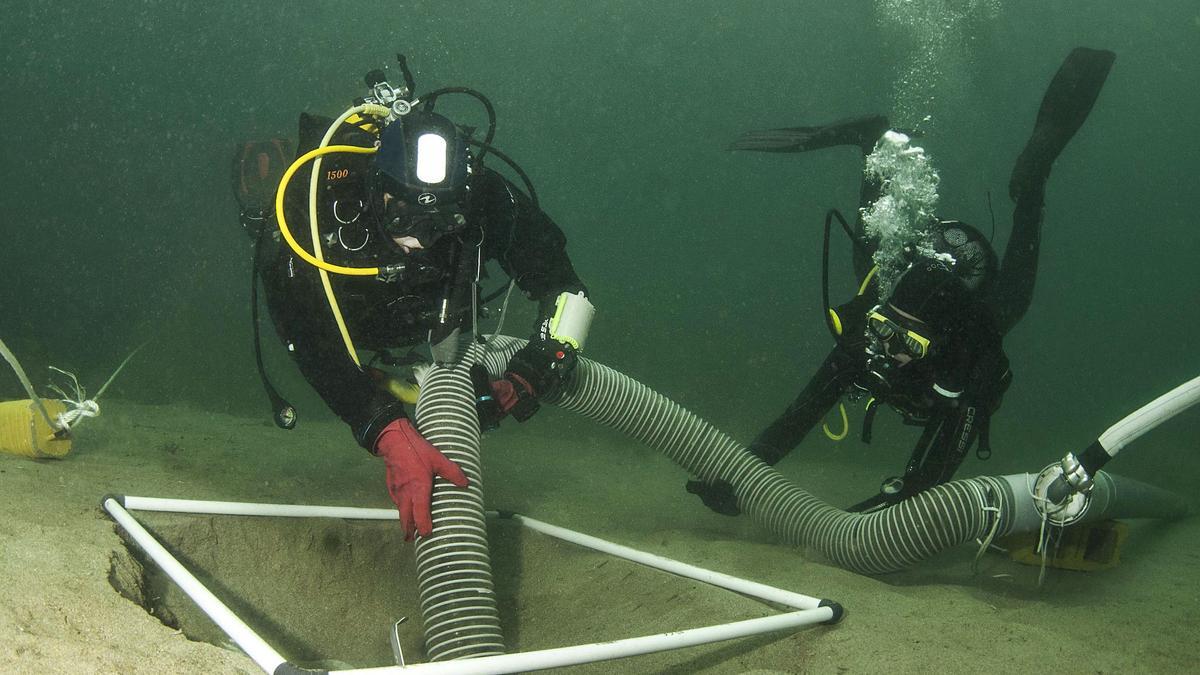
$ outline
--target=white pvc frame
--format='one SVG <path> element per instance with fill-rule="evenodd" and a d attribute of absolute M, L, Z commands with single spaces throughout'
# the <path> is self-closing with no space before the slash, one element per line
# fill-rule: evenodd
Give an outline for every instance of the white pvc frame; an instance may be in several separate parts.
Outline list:
<path fill-rule="evenodd" d="M 835 607 L 821 606 L 822 600 L 712 571 L 629 548 L 520 515 L 511 517 L 528 527 L 548 535 L 661 570 L 795 609 L 785 614 L 660 634 L 600 643 L 443 662 L 330 671 L 345 674 L 418 674 L 496 675 L 575 665 L 669 650 L 829 622 L 835 618 Z M 127 496 L 104 498 L 103 507 L 165 573 L 265 672 L 272 673 L 287 661 L 230 610 L 149 534 L 128 511 L 151 511 L 203 514 L 383 520 L 397 520 L 395 509 L 383 509 L 184 500 Z M 293 666 L 293 672 L 305 672 Z"/>

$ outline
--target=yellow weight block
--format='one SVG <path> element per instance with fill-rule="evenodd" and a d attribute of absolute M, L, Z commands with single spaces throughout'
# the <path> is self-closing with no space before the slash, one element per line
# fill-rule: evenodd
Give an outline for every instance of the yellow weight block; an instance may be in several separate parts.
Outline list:
<path fill-rule="evenodd" d="M 1127 536 L 1128 526 L 1120 521 L 1109 520 L 1099 522 L 1070 526 L 1060 532 L 1058 541 L 1046 558 L 1046 567 L 1079 571 L 1096 571 L 1116 567 L 1120 561 L 1120 549 Z M 1042 555 L 1036 551 L 1039 535 L 1035 533 L 1024 533 L 1009 536 L 1002 545 L 1007 545 L 1011 559 L 1022 564 L 1037 566 L 1042 564 Z"/>
<path fill-rule="evenodd" d="M 54 432 L 31 399 L 0 402 L 0 452 L 34 459 L 61 458 L 67 455 L 71 449 L 71 438 L 69 434 L 59 438 L 54 437 Z M 43 398 L 42 402 L 52 419 L 65 410 L 65 406 L 60 401 Z"/>

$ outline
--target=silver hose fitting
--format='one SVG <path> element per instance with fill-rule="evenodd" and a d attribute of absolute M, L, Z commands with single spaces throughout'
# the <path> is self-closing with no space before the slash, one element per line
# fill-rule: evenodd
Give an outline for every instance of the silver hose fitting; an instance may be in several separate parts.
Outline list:
<path fill-rule="evenodd" d="M 1062 477 L 1071 488 L 1077 493 L 1081 493 L 1085 494 L 1091 491 L 1094 485 L 1093 480 L 1074 453 L 1069 452 L 1060 462 L 1060 466 L 1062 473 Z"/>
<path fill-rule="evenodd" d="M 1054 525 L 1065 526 L 1080 521 L 1087 512 L 1090 505 L 1090 492 L 1094 484 L 1092 479 L 1079 463 L 1073 453 L 1068 453 L 1061 461 L 1046 466 L 1037 476 L 1032 489 L 1034 505 L 1041 516 Z"/>

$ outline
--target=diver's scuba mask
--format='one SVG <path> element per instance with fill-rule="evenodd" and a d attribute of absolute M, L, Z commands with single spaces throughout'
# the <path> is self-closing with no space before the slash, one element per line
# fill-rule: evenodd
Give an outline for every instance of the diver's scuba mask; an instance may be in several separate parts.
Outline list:
<path fill-rule="evenodd" d="M 371 202 L 378 215 L 376 220 L 384 238 L 390 241 L 403 237 L 411 237 L 419 241 L 422 248 L 428 249 L 444 236 L 466 229 L 470 195 L 471 160 L 464 133 L 445 117 L 422 109 L 414 109 L 389 124 L 381 133 L 379 150 L 375 157 Z"/>
<path fill-rule="evenodd" d="M 924 359 L 929 354 L 932 342 L 930 338 L 904 326 L 880 312 L 881 306 L 878 305 L 867 313 L 867 336 L 870 343 L 878 343 L 880 350 L 886 345 L 888 353 L 892 355 L 903 354 L 914 360 Z"/>
<path fill-rule="evenodd" d="M 906 356 L 910 359 L 909 363 L 926 359 L 931 353 L 934 343 L 934 339 L 911 329 L 880 312 L 882 306 L 878 305 L 867 313 L 866 346 L 867 367 L 866 371 L 871 381 L 869 386 L 863 387 L 872 390 L 890 390 L 894 383 L 893 376 L 902 365 L 895 357 L 899 355 Z"/>

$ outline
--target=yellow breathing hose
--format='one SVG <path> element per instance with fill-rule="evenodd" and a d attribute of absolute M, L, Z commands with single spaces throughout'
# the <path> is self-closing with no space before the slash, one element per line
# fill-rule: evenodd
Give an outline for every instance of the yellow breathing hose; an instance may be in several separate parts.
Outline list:
<path fill-rule="evenodd" d="M 284 239 L 298 256 L 307 263 L 325 271 L 352 276 L 376 276 L 379 272 L 379 267 L 347 267 L 326 262 L 309 253 L 300 246 L 291 233 L 284 214 L 284 202 L 285 188 L 295 173 L 302 165 L 315 158 L 328 154 L 339 152 L 362 154 L 373 154 L 377 149 L 345 145 L 335 145 L 311 150 L 300 157 L 290 166 L 281 179 L 276 195 L 276 214 L 277 224 Z"/>
<path fill-rule="evenodd" d="M 339 152 L 358 154 L 374 154 L 378 148 L 343 145 L 329 146 L 328 144 L 341 124 L 352 116 L 360 113 L 377 117 L 386 117 L 390 111 L 387 107 L 373 104 L 365 104 L 349 108 L 330 125 L 317 148 L 304 154 L 295 161 L 282 176 L 276 192 L 276 220 L 283 238 L 301 259 L 317 268 L 331 310 L 349 356 L 356 366 L 361 368 L 361 363 L 336 299 L 328 276 L 329 272 L 352 276 L 377 276 L 380 272 L 379 267 L 348 267 L 329 263 L 324 260 L 319 230 L 317 204 L 318 185 L 323 155 Z M 292 235 L 287 225 L 283 206 L 286 189 L 297 170 L 310 160 L 315 160 L 311 172 L 308 203 L 311 239 L 313 250 L 311 255 L 301 247 Z"/>
<path fill-rule="evenodd" d="M 319 179 L 323 156 L 317 156 L 314 161 L 310 177 L 309 194 L 309 215 L 311 238 L 314 256 L 324 263 L 323 252 L 319 231 L 317 201 Z M 348 354 L 357 367 L 362 368 L 357 352 L 333 290 L 327 270 L 318 268 L 318 272 L 328 302 Z M 370 106 L 365 105 L 349 108 L 329 126 L 317 148 L 326 148 L 342 123 L 361 112 L 365 112 Z M 389 109 L 376 106 L 381 109 L 371 109 L 369 113 L 378 117 L 387 115 Z"/>
<path fill-rule="evenodd" d="M 365 104 L 348 109 L 332 123 L 318 147 L 304 154 L 291 164 L 280 180 L 276 194 L 275 207 L 277 224 L 284 239 L 302 260 L 324 271 L 353 276 L 377 276 L 380 271 L 378 267 L 348 267 L 328 263 L 304 250 L 294 238 L 287 225 L 284 210 L 284 197 L 288 184 L 298 169 L 309 161 L 317 159 L 313 169 L 309 195 L 310 217 L 314 239 L 314 249 L 319 257 L 321 248 L 316 222 L 316 186 L 319 175 L 320 157 L 337 152 L 344 152 L 356 154 L 374 154 L 378 149 L 346 145 L 328 146 L 328 142 L 338 127 L 352 115 L 361 113 L 377 117 L 385 117 L 389 112 L 388 107 L 372 104 Z"/>

